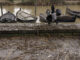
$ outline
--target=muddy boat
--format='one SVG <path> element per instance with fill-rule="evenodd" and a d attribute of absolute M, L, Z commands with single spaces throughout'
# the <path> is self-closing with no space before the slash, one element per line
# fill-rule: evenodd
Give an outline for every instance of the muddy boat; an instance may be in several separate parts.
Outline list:
<path fill-rule="evenodd" d="M 7 13 L 3 14 L 0 18 L 0 22 L 3 23 L 7 23 L 5 22 L 9 23 L 12 23 L 17 21 L 16 18 L 16 16 L 12 13 L 9 11 Z"/>
<path fill-rule="evenodd" d="M 74 16 L 76 15 L 79 19 L 80 17 L 80 11 L 74 11 L 68 8 L 66 8 L 66 12 L 71 15 Z"/>
<path fill-rule="evenodd" d="M 52 22 L 75 22 L 76 18 L 76 16 L 57 16 L 57 19 L 54 21 L 53 19 Z M 46 20 L 47 15 L 45 14 L 40 14 L 40 22 L 47 22 L 47 18 Z"/>
<path fill-rule="evenodd" d="M 36 22 L 37 18 L 37 17 L 34 16 L 25 12 L 20 9 L 16 14 L 17 20 L 20 22 L 25 22 L 32 23 Z"/>

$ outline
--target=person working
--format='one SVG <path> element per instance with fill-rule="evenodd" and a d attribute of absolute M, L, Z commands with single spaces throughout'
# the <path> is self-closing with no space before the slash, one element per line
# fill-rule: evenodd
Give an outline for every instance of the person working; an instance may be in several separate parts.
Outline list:
<path fill-rule="evenodd" d="M 52 12 L 50 13 L 54 13 L 55 11 L 54 3 L 53 5 L 52 3 L 51 10 Z"/>

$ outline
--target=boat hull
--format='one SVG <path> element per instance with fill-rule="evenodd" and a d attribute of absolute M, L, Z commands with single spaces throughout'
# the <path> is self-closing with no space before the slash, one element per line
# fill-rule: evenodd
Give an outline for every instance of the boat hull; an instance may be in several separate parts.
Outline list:
<path fill-rule="evenodd" d="M 18 18 L 17 17 L 17 21 L 22 23 L 26 22 L 24 23 L 35 23 L 37 19 L 37 18 L 33 20 L 22 20 Z"/>
<path fill-rule="evenodd" d="M 75 22 L 76 18 L 76 16 L 58 16 L 56 20 L 54 21 L 53 19 L 52 22 Z M 43 15 L 40 15 L 40 22 L 47 22 L 46 17 L 43 17 L 44 13 Z"/>
<path fill-rule="evenodd" d="M 25 12 L 21 10 L 19 10 L 16 14 L 17 20 L 18 22 L 22 22 L 31 23 L 35 23 L 37 19 L 38 18 L 34 16 Z"/>
<path fill-rule="evenodd" d="M 4 14 L 0 17 L 0 22 L 3 23 L 12 23 L 17 22 L 16 16 L 10 12 L 8 12 Z"/>
<path fill-rule="evenodd" d="M 70 15 L 75 16 L 79 18 L 80 18 L 80 12 L 76 11 L 72 11 L 71 9 L 67 8 L 66 7 L 66 12 Z"/>

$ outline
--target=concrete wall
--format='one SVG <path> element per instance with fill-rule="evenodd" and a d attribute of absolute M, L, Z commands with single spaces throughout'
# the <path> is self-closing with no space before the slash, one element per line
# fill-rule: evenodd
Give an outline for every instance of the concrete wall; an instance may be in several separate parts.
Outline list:
<path fill-rule="evenodd" d="M 0 0 L 0 3 L 4 3 L 8 2 L 9 3 L 11 1 L 7 0 Z"/>
<path fill-rule="evenodd" d="M 6 2 L 8 0 L 0 0 L 0 2 Z"/>
<path fill-rule="evenodd" d="M 80 0 L 65 0 L 65 3 L 68 4 L 80 4 Z"/>
<path fill-rule="evenodd" d="M 14 0 L 14 3 L 21 3 L 23 1 L 19 0 Z"/>

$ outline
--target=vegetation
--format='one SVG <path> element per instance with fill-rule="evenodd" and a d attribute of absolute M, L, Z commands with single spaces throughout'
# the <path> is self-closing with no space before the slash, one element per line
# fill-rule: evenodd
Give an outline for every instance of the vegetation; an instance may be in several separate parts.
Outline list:
<path fill-rule="evenodd" d="M 33 4 L 37 1 L 37 4 L 40 5 L 49 5 L 47 4 L 51 5 L 49 4 L 54 3 L 58 4 L 64 2 L 64 0 L 7 0 L 11 2 L 18 1 L 16 2 L 21 1 L 21 3 L 23 3 L 28 4 L 26 3 L 30 4 L 28 3 Z"/>
<path fill-rule="evenodd" d="M 11 2 L 13 2 L 13 0 L 8 0 Z"/>
<path fill-rule="evenodd" d="M 9 4 L 10 3 L 10 4 L 21 4 L 24 5 L 25 4 L 25 5 L 32 5 L 36 3 L 36 1 L 37 1 L 37 5 L 51 5 L 53 3 L 58 5 L 59 4 L 60 5 L 60 4 L 80 4 L 80 2 L 75 2 L 75 3 L 73 2 L 68 3 L 65 0 L 1 0 L 0 3 L 2 3 L 2 4 Z M 74 1 L 74 0 L 73 0 Z M 76 0 L 75 1 L 76 1 Z M 5 3 L 4 3 L 5 2 Z M 8 2 L 9 2 L 9 3 Z M 11 3 L 10 2 L 11 2 Z"/>

